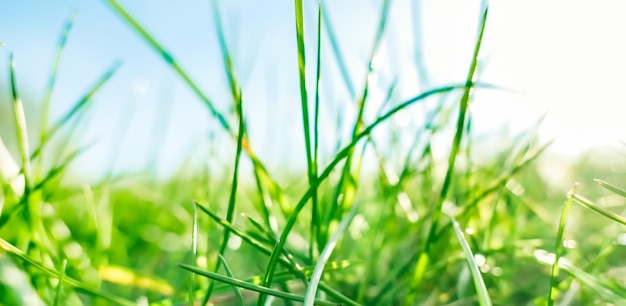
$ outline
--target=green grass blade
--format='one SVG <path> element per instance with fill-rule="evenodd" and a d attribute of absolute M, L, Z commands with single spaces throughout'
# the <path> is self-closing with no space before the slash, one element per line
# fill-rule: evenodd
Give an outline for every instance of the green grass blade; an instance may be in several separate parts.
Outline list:
<path fill-rule="evenodd" d="M 317 38 L 316 70 L 314 115 L 313 130 L 313 149 L 312 168 L 311 166 L 312 173 L 311 178 L 316 178 L 318 173 L 319 149 L 319 117 L 320 95 L 321 65 L 321 30 L 323 9 L 321 0 L 318 0 Z M 309 246 L 309 258 L 314 261 L 314 257 L 315 244 L 320 233 L 321 226 L 320 221 L 320 214 L 318 204 L 318 193 L 315 189 L 312 196 L 310 237 Z M 311 180 L 309 180 L 310 185 Z"/>
<path fill-rule="evenodd" d="M 626 218 L 609 211 L 601 207 L 589 200 L 577 194 L 573 194 L 572 197 L 576 202 L 589 209 L 623 226 L 626 226 Z"/>
<path fill-rule="evenodd" d="M 225 118 L 217 109 L 209 98 L 204 94 L 200 88 L 174 58 L 144 27 L 127 11 L 115 0 L 105 0 L 105 3 L 127 23 L 154 51 L 160 55 L 163 59 L 182 79 L 209 109 L 212 115 L 217 119 L 219 123 L 229 134 L 233 134 L 233 131 Z"/>
<path fill-rule="evenodd" d="M 411 286 L 411 291 L 404 304 L 411 304 L 415 302 L 416 294 L 423 280 L 424 274 L 430 260 L 430 247 L 434 242 L 438 226 L 442 212 L 443 203 L 447 197 L 452 181 L 457 156 L 459 152 L 465 128 L 466 120 L 471 88 L 473 87 L 477 64 L 478 64 L 478 57 L 483 38 L 488 12 L 488 8 L 482 12 L 482 17 L 478 36 L 473 53 L 470 68 L 466 80 L 466 86 L 460 101 L 459 110 L 456 128 L 456 132 L 452 144 L 451 151 L 448 161 L 448 166 L 441 191 L 434 208 L 430 227 L 422 249 L 422 253 L 417 262 Z"/>
<path fill-rule="evenodd" d="M 460 227 L 457 221 L 452 216 L 448 216 L 452 219 L 453 227 L 454 231 L 468 263 L 469 268 L 473 279 L 478 299 L 480 305 L 485 306 L 491 306 L 492 304 L 489 294 L 483 279 L 482 274 L 475 260 L 475 258 L 470 246 L 465 237 L 463 232 Z"/>
<path fill-rule="evenodd" d="M 240 99 L 237 103 L 237 111 L 240 123 L 235 158 L 235 163 L 233 171 L 233 175 L 226 217 L 225 222 L 232 223 L 234 215 L 236 201 L 236 197 L 239 179 L 238 178 L 239 167 L 242 150 L 242 146 L 244 131 L 244 122 L 242 106 L 242 102 Z M 226 250 L 230 236 L 230 232 L 229 228 L 225 228 L 221 245 L 218 254 L 223 256 Z M 211 282 L 205 299 L 203 304 L 209 301 L 213 288 L 213 282 Z M 219 261 L 216 262 L 215 271 L 217 272 L 220 266 Z"/>
<path fill-rule="evenodd" d="M 12 53 L 10 56 L 10 81 L 12 97 L 15 124 L 17 135 L 18 144 L 21 160 L 25 183 L 25 196 L 29 193 L 33 183 L 32 178 L 31 165 L 29 157 L 30 153 L 26 120 L 22 102 L 19 96 L 17 88 L 17 83 L 15 75 L 15 63 L 13 55 Z"/>
<path fill-rule="evenodd" d="M 47 133 L 49 113 L 52 95 L 57 78 L 60 64 L 63 53 L 68 37 L 77 15 L 76 11 L 67 22 L 59 40 L 56 57 L 53 66 L 48 83 L 48 85 L 42 107 L 40 125 L 40 144 L 42 144 L 42 149 L 43 151 L 43 146 L 47 141 Z M 40 158 L 36 172 L 37 179 L 42 170 L 43 164 L 43 158 Z"/>
<path fill-rule="evenodd" d="M 573 197 L 577 185 L 574 185 L 568 194 L 567 200 L 565 202 L 561 213 L 557 235 L 555 242 L 555 258 L 551 268 L 550 281 L 547 304 L 550 306 L 554 305 L 554 299 L 553 295 L 554 289 L 557 283 L 558 271 L 558 266 L 559 260 L 561 256 L 563 247 L 563 238 L 564 230 L 567 219 L 568 213 L 574 198 Z"/>
<path fill-rule="evenodd" d="M 321 280 L 324 268 L 337 244 L 356 215 L 359 205 L 353 205 L 350 211 L 340 222 L 336 231 L 331 236 L 331 237 L 322 251 L 319 259 L 316 264 L 305 295 L 304 306 L 313 306 L 314 304 L 318 286 Z"/>
<path fill-rule="evenodd" d="M 235 279 L 235 278 L 225 258 L 220 254 L 218 254 L 218 259 L 223 265 L 225 271 L 228 277 L 232 278 L 230 279 Z M 233 292 L 238 302 L 238 306 L 243 306 L 244 304 L 244 298 L 242 292 L 237 287 L 233 285 L 232 288 L 233 288 Z M 191 273 L 194 274 L 196 273 Z"/>
<path fill-rule="evenodd" d="M 314 180 L 313 173 L 312 157 L 311 135 L 309 118 L 310 118 L 308 103 L 307 81 L 306 74 L 306 62 L 304 30 L 303 4 L 303 0 L 294 0 L 295 6 L 295 18 L 298 58 L 298 67 L 299 83 L 301 106 L 301 110 L 305 143 L 305 148 L 307 163 L 307 173 L 309 181 L 309 185 Z"/>
<path fill-rule="evenodd" d="M 615 193 L 623 197 L 626 197 L 626 191 L 609 183 L 598 179 L 594 179 L 594 181 L 602 187 Z"/>
<path fill-rule="evenodd" d="M 226 217 L 227 222 L 232 223 L 235 207 L 239 179 L 238 178 L 240 162 L 243 144 L 245 138 L 246 130 L 243 109 L 243 99 L 241 87 L 238 84 L 234 72 L 231 57 L 225 41 L 217 0 L 213 0 L 213 6 L 214 16 L 223 59 L 225 63 L 225 69 L 229 82 L 238 120 L 237 141 L 232 181 Z M 218 254 L 222 256 L 224 255 L 230 235 L 229 229 L 225 228 L 222 242 Z M 211 281 L 203 302 L 204 305 L 209 301 L 214 285 Z M 217 260 L 214 272 L 217 272 L 220 266 L 220 261 Z"/>
<path fill-rule="evenodd" d="M 328 37 L 330 44 L 332 50 L 341 75 L 346 88 L 351 99 L 356 99 L 356 91 L 352 82 L 350 78 L 346 64 L 337 40 L 335 34 L 328 12 L 325 12 L 322 16 L 325 31 Z"/>
<path fill-rule="evenodd" d="M 276 290 L 262 286 L 257 285 L 211 272 L 202 270 L 196 267 L 184 264 L 179 264 L 180 267 L 193 273 L 237 287 L 280 298 L 297 302 L 304 302 L 304 297 L 289 293 Z M 316 300 L 314 305 L 331 306 L 336 306 L 341 304 L 326 301 Z"/>

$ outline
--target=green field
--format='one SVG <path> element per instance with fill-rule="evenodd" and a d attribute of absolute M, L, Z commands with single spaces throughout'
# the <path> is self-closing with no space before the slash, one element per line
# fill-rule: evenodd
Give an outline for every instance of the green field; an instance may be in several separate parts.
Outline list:
<path fill-rule="evenodd" d="M 109 68 L 59 120 L 49 119 L 52 92 L 67 39 L 71 39 L 72 19 L 63 32 L 46 99 L 35 106 L 22 104 L 18 87 L 19 71 L 11 54 L 8 84 L 0 84 L 9 93 L 0 108 L 0 180 L 0 305 L 255 305 L 626 305 L 626 239 L 624 209 L 626 193 L 624 151 L 596 150 L 572 159 L 546 154 L 551 142 L 541 142 L 537 130 L 542 121 L 529 122 L 527 131 L 513 135 L 501 130 L 487 136 L 473 132 L 470 106 L 477 90 L 505 90 L 494 84 L 482 84 L 477 69 L 484 30 L 489 21 L 487 7 L 483 13 L 466 78 L 462 83 L 429 89 L 410 99 L 399 98 L 392 83 L 380 108 L 368 104 L 373 61 L 385 34 L 391 0 L 382 1 L 377 29 L 371 43 L 367 75 L 355 81 L 343 73 L 343 82 L 354 98 L 345 102 L 352 115 L 320 113 L 320 76 L 329 56 L 341 71 L 347 69 L 340 47 L 322 57 L 320 43 L 336 43 L 331 25 L 325 22 L 323 6 L 317 13 L 317 37 L 305 36 L 302 1 L 296 1 L 294 16 L 300 87 L 298 129 L 304 136 L 304 143 L 275 143 L 281 151 L 295 145 L 304 147 L 301 165 L 268 166 L 250 140 L 247 107 L 223 29 L 216 1 L 212 2 L 223 65 L 220 72 L 228 80 L 231 112 L 222 112 L 167 49 L 115 0 L 105 1 L 124 23 L 172 69 L 205 106 L 223 138 L 205 140 L 208 147 L 228 152 L 225 157 L 215 153 L 189 159 L 170 176 L 157 178 L 150 169 L 119 175 L 112 172 L 88 185 L 70 165 L 90 147 L 75 136 L 97 95 L 116 74 L 117 66 Z M 421 122 L 399 125 L 397 117 L 418 108 L 430 110 Z M 321 130 L 337 130 L 333 152 L 320 150 L 320 143 L 328 140 Z M 315 86 L 306 86 L 309 71 L 316 71 Z M 316 53 L 306 52 L 308 46 L 316 46 Z"/>

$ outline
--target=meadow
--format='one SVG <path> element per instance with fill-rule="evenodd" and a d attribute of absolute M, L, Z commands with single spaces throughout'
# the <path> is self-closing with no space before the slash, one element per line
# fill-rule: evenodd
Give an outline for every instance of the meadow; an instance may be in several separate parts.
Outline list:
<path fill-rule="evenodd" d="M 35 107 L 22 104 L 19 74 L 12 54 L 7 72 L 11 84 L 1 84 L 11 96 L 0 108 L 0 175 L 0 304 L 5 305 L 336 305 L 620 305 L 626 303 L 626 278 L 623 267 L 626 250 L 624 206 L 626 194 L 624 152 L 597 150 L 569 160 L 544 154 L 551 142 L 541 142 L 537 131 L 542 119 L 529 123 L 527 131 L 515 135 L 497 130 L 488 135 L 475 133 L 470 108 L 481 91 L 507 90 L 481 82 L 478 70 L 481 45 L 488 22 L 488 7 L 484 6 L 466 78 L 455 84 L 423 89 L 419 94 L 406 100 L 397 95 L 394 81 L 389 85 L 380 103 L 372 104 L 372 76 L 376 74 L 375 58 L 386 31 L 391 0 L 383 0 L 363 78 L 351 80 L 331 24 L 324 17 L 324 6 L 318 6 L 316 37 L 305 36 L 302 1 L 295 0 L 294 22 L 299 81 L 298 128 L 304 143 L 279 143 L 287 138 L 274 137 L 278 148 L 303 153 L 299 167 L 267 165 L 250 139 L 250 112 L 238 79 L 216 1 L 212 5 L 223 67 L 219 71 L 227 81 L 230 94 L 227 113 L 206 94 L 175 57 L 130 13 L 115 0 L 106 0 L 107 5 L 193 92 L 222 137 L 206 139 L 209 153 L 189 160 L 167 178 L 156 177 L 149 171 L 104 175 L 95 183 L 85 183 L 70 165 L 90 147 L 76 136 L 98 93 L 107 89 L 107 82 L 116 77 L 117 64 L 110 68 L 59 118 L 50 118 L 55 80 L 67 40 L 71 38 L 73 18 L 62 33 L 46 97 Z M 346 113 L 329 113 L 319 87 L 327 65 L 339 66 L 341 83 L 352 99 L 344 100 Z M 407 124 L 402 121 L 408 112 L 422 113 Z M 322 55 L 322 43 L 331 45 L 332 53 Z M 316 80 L 306 80 L 313 71 Z"/>

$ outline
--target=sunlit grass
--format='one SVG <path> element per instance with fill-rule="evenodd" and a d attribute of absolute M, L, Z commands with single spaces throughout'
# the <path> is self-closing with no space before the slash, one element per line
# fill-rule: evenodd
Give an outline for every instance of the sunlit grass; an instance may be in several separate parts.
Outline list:
<path fill-rule="evenodd" d="M 486 34 L 487 8 L 480 12 L 480 26 L 466 79 L 450 85 L 425 88 L 409 99 L 397 97 L 397 78 L 382 87 L 371 82 L 378 71 L 375 62 L 388 30 L 394 1 L 380 0 L 376 26 L 364 65 L 366 74 L 351 80 L 342 47 L 325 6 L 317 6 L 315 23 L 305 21 L 305 1 L 294 0 L 294 56 L 290 59 L 297 68 L 300 113 L 292 116 L 300 122 L 304 143 L 279 143 L 285 150 L 304 145 L 303 173 L 267 167 L 248 138 L 247 118 L 252 117 L 239 82 L 217 0 L 211 6 L 223 66 L 220 73 L 228 80 L 230 112 L 222 111 L 184 68 L 185 59 L 176 59 L 135 16 L 115 0 L 105 0 L 112 11 L 172 69 L 207 108 L 209 116 L 233 144 L 223 147 L 231 153 L 216 172 L 185 166 L 163 181 L 145 175 L 114 177 L 112 169 L 99 184 L 72 184 L 68 166 L 89 147 L 71 136 L 93 103 L 93 97 L 103 90 L 122 64 L 116 62 L 57 120 L 49 124 L 52 94 L 66 40 L 71 39 L 72 16 L 63 30 L 40 114 L 26 114 L 20 98 L 15 57 L 11 56 L 9 72 L 15 135 L 16 158 L 4 146 L 14 139 L 2 139 L 0 150 L 0 303 L 33 303 L 57 305 L 153 304 L 158 305 L 252 305 L 303 303 L 307 305 L 420 305 L 464 304 L 497 305 L 542 304 L 587 304 L 601 300 L 619 305 L 626 301 L 626 279 L 623 272 L 626 239 L 623 209 L 626 193 L 618 180 L 611 183 L 596 179 L 603 192 L 610 192 L 611 208 L 603 205 L 606 195 L 595 201 L 573 191 L 552 190 L 539 173 L 542 154 L 550 144 L 537 141 L 536 126 L 529 125 L 528 132 L 501 140 L 502 147 L 484 148 L 473 133 L 471 113 L 467 110 L 478 90 L 499 90 L 497 86 L 480 83 L 477 71 L 481 41 Z M 344 101 L 351 116 L 336 114 L 350 134 L 345 138 L 333 134 L 337 147 L 330 153 L 319 150 L 323 126 L 332 124 L 321 110 L 325 98 L 319 92 L 329 66 L 337 64 L 340 84 L 352 100 Z M 413 121 L 406 125 L 395 124 L 399 117 L 421 108 L 428 111 L 423 122 Z M 27 120 L 30 115 L 41 118 L 33 151 L 29 145 Z M 386 93 L 375 110 L 372 92 L 376 90 Z M 447 148 L 443 155 L 432 143 L 444 138 Z M 315 37 L 306 37 L 305 24 L 316 25 Z M 64 147 L 60 156 L 48 148 L 54 144 Z M 593 177 L 564 178 L 590 182 Z M 313 83 L 306 78 L 310 72 L 316 72 Z M 280 185 L 285 177 L 297 183 Z M 425 83 L 423 67 L 419 67 L 421 80 Z M 208 155 L 206 165 L 216 157 Z M 476 157 L 487 153 L 488 160 Z"/>

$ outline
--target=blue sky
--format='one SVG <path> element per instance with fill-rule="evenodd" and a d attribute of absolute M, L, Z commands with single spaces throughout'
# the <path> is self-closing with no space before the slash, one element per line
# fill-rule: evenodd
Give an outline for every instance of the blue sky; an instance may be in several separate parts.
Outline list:
<path fill-rule="evenodd" d="M 56 51 L 58 38 L 65 23 L 74 11 L 78 14 L 65 50 L 53 99 L 52 118 L 63 113 L 116 61 L 122 61 L 122 67 L 97 96 L 82 136 L 85 143 L 97 140 L 98 144 L 82 157 L 78 166 L 96 173 L 116 155 L 119 169 L 140 169 L 147 166 L 157 151 L 159 169 L 179 165 L 188 153 L 205 143 L 212 131 L 220 144 L 229 144 L 217 149 L 229 153 L 233 146 L 202 104 L 159 57 L 101 1 L 0 1 L 0 40 L 10 44 L 0 49 L 0 69 L 7 72 L 9 52 L 15 55 L 20 90 L 29 93 L 33 103 L 41 102 Z M 582 148 L 617 144 L 626 132 L 622 119 L 624 101 L 620 89 L 626 82 L 626 45 L 620 39 L 626 26 L 626 7 L 619 1 L 533 1 L 517 3 L 494 2 L 491 8 L 481 60 L 481 80 L 513 89 L 517 92 L 480 92 L 472 106 L 478 131 L 488 131 L 506 125 L 515 131 L 531 126 L 539 116 L 549 111 L 543 129 L 544 137 L 560 136 L 552 151 L 558 153 L 579 152 Z M 233 53 L 236 71 L 243 86 L 253 144 L 262 158 L 275 167 L 285 163 L 303 163 L 295 36 L 292 1 L 239 1 L 219 1 L 228 44 Z M 213 22 L 210 1 L 144 1 L 120 1 L 174 56 L 222 111 L 226 112 L 230 104 Z M 420 2 L 424 54 L 431 86 L 461 82 L 465 76 L 476 32 L 480 1 L 445 0 Z M 395 76 L 399 81 L 399 98 L 408 98 L 420 92 L 413 62 L 412 1 L 394 0 L 392 5 L 390 21 L 384 43 L 378 54 L 379 73 L 374 93 L 382 94 Z M 354 83 L 361 87 L 382 0 L 350 1 L 324 1 L 336 32 Z M 330 58 L 324 67 L 323 116 L 344 109 L 349 96 L 342 86 L 334 63 Z M 304 1 L 309 64 L 314 64 L 316 1 Z M 314 69 L 309 70 L 309 88 L 313 88 Z M 8 84 L 7 73 L 0 73 L 0 84 Z M 327 115 L 324 120 L 334 120 L 336 115 Z"/>

